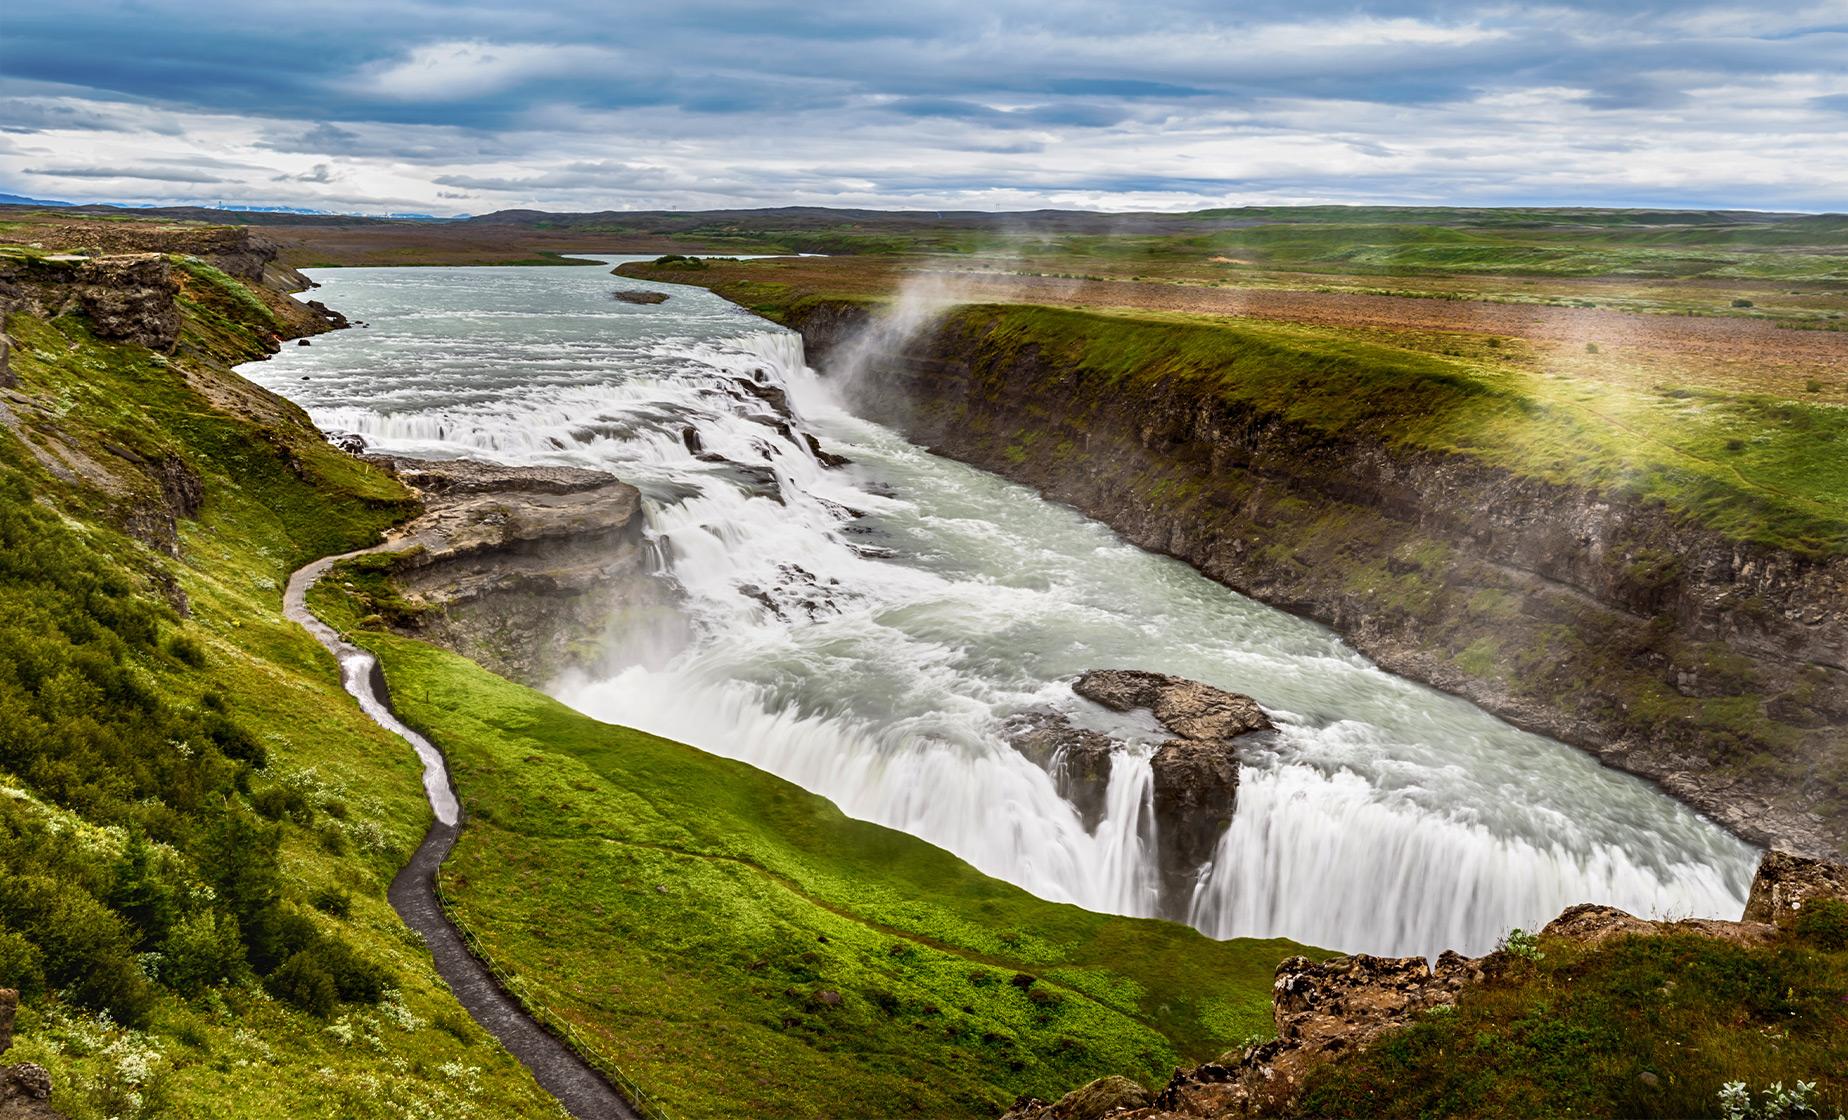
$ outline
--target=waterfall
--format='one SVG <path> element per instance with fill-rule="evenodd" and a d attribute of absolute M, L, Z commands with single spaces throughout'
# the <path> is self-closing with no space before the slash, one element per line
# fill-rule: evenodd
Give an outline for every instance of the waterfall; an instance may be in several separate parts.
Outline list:
<path fill-rule="evenodd" d="M 605 677 L 561 679 L 552 691 L 582 711 L 748 762 L 828 797 L 849 814 L 915 834 L 1043 897 L 1122 914 L 1152 914 L 1158 895 L 1150 757 L 1160 729 L 1079 701 L 1065 683 L 1087 668 L 1126 666 L 1169 672 L 1256 696 L 1280 727 L 1245 751 L 1237 812 L 1193 895 L 1188 921 L 1212 936 L 1285 936 L 1333 949 L 1390 953 L 1486 950 L 1512 926 L 1538 927 L 1570 902 L 1601 901 L 1647 915 L 1738 915 L 1755 858 L 1750 848 L 1644 783 L 1601 767 L 1584 753 L 1508 726 L 1463 702 L 1381 672 L 1326 631 L 1237 595 L 1017 486 L 930 454 L 850 412 L 805 363 L 801 339 L 692 289 L 652 308 L 613 303 L 599 269 L 335 270 L 322 297 L 373 324 L 244 370 L 304 405 L 324 428 L 360 433 L 382 451 L 606 468 L 643 490 L 647 540 L 685 616 L 677 637 L 617 635 L 635 653 Z M 1006 744 L 1006 719 L 1048 706 L 1130 742 L 1113 762 L 1102 820 L 1089 830 L 1044 772 Z M 852 461 L 830 469 L 815 447 Z"/>

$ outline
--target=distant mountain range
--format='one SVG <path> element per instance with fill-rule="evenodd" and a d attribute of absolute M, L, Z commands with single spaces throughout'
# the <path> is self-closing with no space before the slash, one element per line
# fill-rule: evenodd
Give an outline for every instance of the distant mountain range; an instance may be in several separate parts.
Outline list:
<path fill-rule="evenodd" d="M 349 211 L 334 211 L 302 207 L 249 205 L 222 201 L 214 205 L 171 207 L 149 203 L 103 202 L 83 203 L 35 198 L 0 192 L 0 205 L 71 208 L 75 207 L 153 210 L 179 209 L 258 214 L 280 214 L 331 217 L 375 217 L 399 220 L 442 222 L 463 220 L 469 216 L 447 217 L 415 212 L 396 212 L 380 215 Z"/>
<path fill-rule="evenodd" d="M 4 193 L 0 193 L 0 205 L 20 205 L 66 207 L 74 204 L 68 202 L 52 200 L 38 199 Z"/>

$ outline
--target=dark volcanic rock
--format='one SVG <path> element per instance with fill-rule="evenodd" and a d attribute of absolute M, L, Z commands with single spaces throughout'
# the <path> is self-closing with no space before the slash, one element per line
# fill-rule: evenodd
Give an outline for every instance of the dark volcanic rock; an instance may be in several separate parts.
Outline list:
<path fill-rule="evenodd" d="M 654 305 L 666 302 L 670 297 L 665 293 L 646 290 L 620 290 L 613 293 L 613 298 L 618 301 L 632 304 L 645 305 Z"/>
<path fill-rule="evenodd" d="M 1141 670 L 1098 670 L 1085 673 L 1073 686 L 1076 693 L 1116 711 L 1147 709 L 1177 738 L 1162 744 L 1151 760 L 1158 854 L 1163 881 L 1163 910 L 1172 916 L 1181 917 L 1201 869 L 1211 860 L 1236 808 L 1239 760 L 1233 740 L 1240 735 L 1274 728 L 1253 699 L 1190 680 Z"/>
<path fill-rule="evenodd" d="M 1103 733 L 1074 727 L 1061 714 L 1033 711 L 1016 716 L 1008 728 L 1008 737 L 1014 747 L 1053 777 L 1058 793 L 1076 808 L 1087 830 L 1094 830 L 1104 815 L 1113 755 L 1122 745 Z"/>
<path fill-rule="evenodd" d="M 1178 739 L 1162 744 L 1152 759 L 1154 808 L 1158 824 L 1158 844 L 1164 881 L 1164 898 L 1179 902 L 1191 898 L 1194 881 L 1202 867 L 1210 862 L 1220 839 L 1229 826 L 1236 804 L 1239 775 L 1238 757 L 1232 744 L 1225 740 L 1194 741 Z"/>
<path fill-rule="evenodd" d="M 746 393 L 770 405 L 773 410 L 784 419 L 791 419 L 791 414 L 785 390 L 779 387 L 757 383 L 749 380 L 739 378 L 734 380 L 734 384 Z"/>
<path fill-rule="evenodd" d="M 307 300 L 305 306 L 317 314 L 328 324 L 336 329 L 346 328 L 349 324 L 346 317 L 341 313 L 331 309 L 325 304 L 318 300 Z"/>
<path fill-rule="evenodd" d="M 77 270 L 77 296 L 94 332 L 98 338 L 135 342 L 160 351 L 170 351 L 178 337 L 181 322 L 176 297 L 179 289 L 166 255 L 155 253 L 97 258 L 83 263 Z"/>
<path fill-rule="evenodd" d="M 827 468 L 836 468 L 846 465 L 852 461 L 846 457 L 826 451 L 821 446 L 818 439 L 812 434 L 805 432 L 801 436 L 817 461 Z"/>

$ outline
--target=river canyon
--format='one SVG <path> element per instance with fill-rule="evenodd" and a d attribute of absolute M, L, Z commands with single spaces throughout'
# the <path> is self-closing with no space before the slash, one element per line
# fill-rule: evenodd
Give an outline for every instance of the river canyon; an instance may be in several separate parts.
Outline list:
<path fill-rule="evenodd" d="M 619 613 L 583 666 L 547 682 L 551 693 L 584 712 L 748 762 L 826 796 L 851 815 L 910 832 L 1040 896 L 1105 912 L 1152 916 L 1161 906 L 1149 759 L 1164 732 L 1151 720 L 1079 701 L 1068 682 L 1090 668 L 1137 668 L 1172 674 L 1255 697 L 1277 727 L 1241 741 L 1237 811 L 1179 916 L 1213 937 L 1280 936 L 1353 953 L 1486 952 L 1512 927 L 1536 928 L 1573 902 L 1603 902 L 1646 916 L 1736 917 L 1743 906 L 1757 851 L 1655 788 L 1564 744 L 1512 727 L 1464 701 L 1384 672 L 1324 628 L 1242 596 L 1018 485 L 931 453 L 856 413 L 806 364 L 801 338 L 700 289 L 658 283 L 658 305 L 617 300 L 605 268 L 342 269 L 314 272 L 322 299 L 365 327 L 326 335 L 240 372 L 304 406 L 325 431 L 360 435 L 374 452 L 592 468 L 613 473 L 643 493 L 646 561 L 670 604 Z M 1008 744 L 1009 719 L 1048 708 L 1134 745 L 1114 760 L 1101 819 L 1090 829 L 1044 771 Z"/>

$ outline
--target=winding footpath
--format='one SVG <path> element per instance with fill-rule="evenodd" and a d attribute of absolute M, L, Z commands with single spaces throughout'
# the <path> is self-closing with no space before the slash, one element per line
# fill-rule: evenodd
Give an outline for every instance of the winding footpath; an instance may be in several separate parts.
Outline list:
<path fill-rule="evenodd" d="M 412 542 L 400 539 L 369 548 L 318 559 L 291 574 L 284 595 L 284 616 L 303 627 L 338 660 L 343 686 L 372 720 L 410 744 L 422 761 L 424 787 L 435 818 L 419 848 L 389 886 L 388 899 L 405 923 L 423 937 L 440 975 L 472 1018 L 502 1043 L 577 1120 L 643 1120 L 642 1115 L 574 1050 L 548 1031 L 496 982 L 486 966 L 470 952 L 460 932 L 449 920 L 436 893 L 435 875 L 461 833 L 462 813 L 440 750 L 393 715 L 376 657 L 346 641 L 307 609 L 308 590 L 334 565 L 349 558 L 407 548 Z"/>

